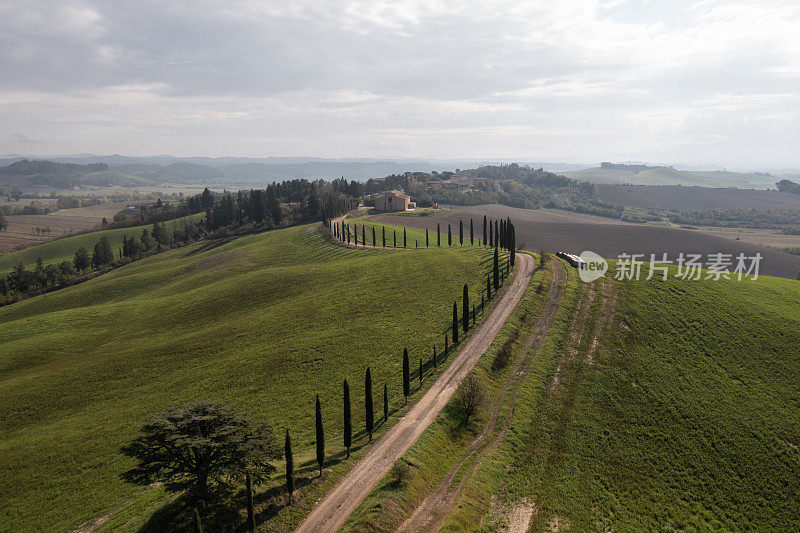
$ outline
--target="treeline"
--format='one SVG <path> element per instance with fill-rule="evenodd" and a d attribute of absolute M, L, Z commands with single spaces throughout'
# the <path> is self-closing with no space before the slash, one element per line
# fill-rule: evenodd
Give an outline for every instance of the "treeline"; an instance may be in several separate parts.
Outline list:
<path fill-rule="evenodd" d="M 773 209 L 719 209 L 673 212 L 666 213 L 666 218 L 676 224 L 697 226 L 742 227 L 758 229 L 783 229 L 795 226 L 800 226 L 800 209 L 786 209 L 777 208 Z"/>
<path fill-rule="evenodd" d="M 106 163 L 94 163 L 85 165 L 69 163 L 63 163 L 47 160 L 29 160 L 25 159 L 0 168 L 0 176 L 31 176 L 30 184 L 35 185 L 45 185 L 62 188 L 70 188 L 87 181 L 84 177 L 84 174 L 111 170 Z"/>
<path fill-rule="evenodd" d="M 164 222 L 154 223 L 152 229 L 144 228 L 139 235 L 124 235 L 121 247 L 115 252 L 106 236 L 102 236 L 95 244 L 91 252 L 82 246 L 74 251 L 73 260 L 44 265 L 42 258 L 38 258 L 31 271 L 20 261 L 11 272 L 0 279 L 0 305 L 6 305 L 33 296 L 85 281 L 112 269 L 153 254 L 192 243 L 206 236 L 206 231 L 203 223 L 187 220 L 173 230 L 168 229 Z"/>
<path fill-rule="evenodd" d="M 295 180 L 272 184 L 263 190 L 239 191 L 235 196 L 230 193 L 213 193 L 207 188 L 200 194 L 185 198 L 175 203 L 164 202 L 159 198 L 154 204 L 139 207 L 129 216 L 116 216 L 110 227 L 126 227 L 132 224 L 152 223 L 152 227 L 143 229 L 140 234 L 124 235 L 122 243 L 118 250 L 111 250 L 107 237 L 101 237 L 91 253 L 82 247 L 76 250 L 72 262 L 65 261 L 58 265 L 43 265 L 40 257 L 34 270 L 29 270 L 20 262 L 12 272 L 0 279 L 0 306 L 38 294 L 51 291 L 89 279 L 108 270 L 165 250 L 190 244 L 207 237 L 212 238 L 258 231 L 318 220 L 326 221 L 357 208 L 359 200 L 337 191 L 350 190 L 351 184 L 342 179 L 334 182 Z M 173 229 L 167 228 L 166 221 L 203 211 L 207 214 L 203 221 L 186 220 Z M 0 217 L 0 225 L 5 220 Z"/>
<path fill-rule="evenodd" d="M 459 175 L 475 178 L 485 178 L 498 181 L 499 190 L 487 183 L 468 190 L 430 188 L 431 184 L 452 177 L 452 173 L 433 173 L 414 172 L 388 176 L 383 180 L 369 180 L 366 185 L 366 194 L 389 189 L 401 189 L 412 196 L 418 207 L 427 207 L 437 204 L 468 205 L 482 205 L 494 203 L 526 209 L 555 208 L 619 219 L 623 216 L 624 208 L 600 202 L 593 184 L 576 180 L 547 171 L 513 163 L 505 165 L 491 165 L 460 171 Z"/>
<path fill-rule="evenodd" d="M 777 189 L 781 192 L 786 192 L 796 194 L 800 194 L 800 184 L 794 182 L 786 179 L 776 182 Z"/>
<path fill-rule="evenodd" d="M 240 191 L 235 195 L 225 194 L 206 209 L 207 229 L 214 230 L 231 226 L 244 226 L 249 224 L 271 228 L 320 220 L 327 221 L 357 208 L 360 199 L 338 191 L 342 181 L 326 182 L 321 180 L 312 182 L 302 179 L 272 184 L 263 190 Z"/>
<path fill-rule="evenodd" d="M 0 213 L 7 215 L 45 215 L 55 211 L 59 208 L 54 204 L 47 204 L 34 200 L 32 200 L 29 204 L 23 205 L 0 205 Z"/>

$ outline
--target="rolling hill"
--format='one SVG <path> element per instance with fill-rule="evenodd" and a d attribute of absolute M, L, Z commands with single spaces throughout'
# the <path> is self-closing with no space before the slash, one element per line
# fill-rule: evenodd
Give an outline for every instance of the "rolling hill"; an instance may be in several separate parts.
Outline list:
<path fill-rule="evenodd" d="M 532 344 L 547 288 L 547 276 L 538 280 L 545 290 L 537 290 L 527 298 L 530 314 L 524 311 L 509 326 L 507 335 L 520 332 L 508 366 L 528 368 L 519 396 L 509 395 L 508 378 L 491 370 L 496 348 L 477 364 L 489 390 L 487 406 L 474 428 L 456 426 L 446 410 L 402 459 L 410 468 L 407 482 L 398 485 L 388 475 L 351 517 L 343 531 L 414 531 L 414 511 L 434 497 L 442 531 L 601 531 L 712 530 L 795 531 L 799 528 L 800 481 L 798 477 L 800 429 L 800 378 L 795 371 L 799 362 L 800 324 L 795 307 L 800 294 L 799 282 L 774 278 L 726 282 L 667 280 L 581 283 L 571 268 L 562 301 L 555 298 L 556 316 L 544 340 Z M 454 491 L 454 499 L 436 499 L 441 491 Z M 475 445 L 485 433 L 492 444 Z"/>
<path fill-rule="evenodd" d="M 594 186 L 601 201 L 615 205 L 672 210 L 740 209 L 770 209 L 779 208 L 796 209 L 800 208 L 800 195 L 787 192 L 726 188 L 691 187 L 676 185 L 655 186 L 637 185 L 619 185 L 599 184 Z"/>
<path fill-rule="evenodd" d="M 65 261 L 72 261 L 75 251 L 82 246 L 91 254 L 94 245 L 104 236 L 108 238 L 112 250 L 118 259 L 117 249 L 122 245 L 123 236 L 140 236 L 143 229 L 152 230 L 152 224 L 147 225 L 112 229 L 80 234 L 62 238 L 14 252 L 0 255 L 0 274 L 5 274 L 21 262 L 28 268 L 32 267 L 40 256 L 45 265 Z M 205 217 L 204 212 L 189 216 L 165 222 L 168 228 L 173 229 L 179 227 L 185 219 L 199 220 Z"/>
<path fill-rule="evenodd" d="M 556 351 L 541 353 L 550 370 L 531 379 L 531 407 L 520 411 L 508 440 L 482 465 L 448 520 L 446 530 L 463 523 L 499 524 L 521 506 L 528 507 L 532 532 L 557 529 L 638 531 L 649 530 L 797 530 L 800 524 L 796 511 L 800 503 L 800 479 L 796 475 L 800 457 L 797 446 L 800 426 L 796 346 L 800 339 L 800 325 L 795 310 L 800 291 L 799 282 L 764 277 L 755 282 L 688 282 L 679 280 L 613 283 L 596 292 L 584 330 L 556 341 Z M 590 288 L 583 286 L 579 301 L 589 299 Z M 490 506 L 485 496 L 498 493 L 500 499 Z"/>
<path fill-rule="evenodd" d="M 753 173 L 745 173 L 726 171 L 712 171 L 678 170 L 668 167 L 647 167 L 640 169 L 627 169 L 621 164 L 619 168 L 609 168 L 597 167 L 575 171 L 563 172 L 568 177 L 595 183 L 612 184 L 651 185 L 676 185 L 718 188 L 725 188 L 734 187 L 748 189 L 762 189 L 775 188 L 775 184 L 780 178 Z"/>
<path fill-rule="evenodd" d="M 0 440 L 0 530 L 70 530 L 100 517 L 106 528 L 133 530 L 141 528 L 167 499 L 159 488 L 140 489 L 123 484 L 117 475 L 131 465 L 118 451 L 150 414 L 171 405 L 199 398 L 227 401 L 281 430 L 291 428 L 299 486 L 311 485 L 295 505 L 272 520 L 276 523 L 292 524 L 348 464 L 342 462 L 340 408 L 341 380 L 347 377 L 354 386 L 355 457 L 364 443 L 361 380 L 370 365 L 377 395 L 385 382 L 389 385 L 392 423 L 401 407 L 400 365 L 403 348 L 408 347 L 413 362 L 423 356 L 427 361 L 436 343 L 441 351 L 453 301 L 459 299 L 465 281 L 476 296 L 484 286 L 490 255 L 482 248 L 356 251 L 330 242 L 311 225 L 191 246 L 146 258 L 79 285 L 0 308 Z M 322 399 L 332 473 L 322 485 L 313 481 L 313 403 L 316 392 Z M 48 256 L 54 258 L 63 252 L 54 249 Z"/>

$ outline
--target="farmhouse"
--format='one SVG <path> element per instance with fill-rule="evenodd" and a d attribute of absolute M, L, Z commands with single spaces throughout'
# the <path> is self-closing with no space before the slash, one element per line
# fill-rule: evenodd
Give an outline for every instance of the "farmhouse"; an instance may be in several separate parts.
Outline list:
<path fill-rule="evenodd" d="M 411 202 L 409 196 L 396 190 L 393 190 L 382 194 L 375 199 L 375 208 L 380 211 L 404 211 L 415 208 L 415 203 Z"/>

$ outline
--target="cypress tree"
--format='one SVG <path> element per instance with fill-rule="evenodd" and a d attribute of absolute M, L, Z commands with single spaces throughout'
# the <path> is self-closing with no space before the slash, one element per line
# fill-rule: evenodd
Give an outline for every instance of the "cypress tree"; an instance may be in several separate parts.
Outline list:
<path fill-rule="evenodd" d="M 346 379 L 343 382 L 343 423 L 344 427 L 343 444 L 346 449 L 346 458 L 350 458 L 350 450 L 352 442 L 352 429 L 351 406 L 349 385 Z"/>
<path fill-rule="evenodd" d="M 474 219 L 470 218 L 470 246 L 473 246 L 474 244 L 474 235 L 473 224 L 473 220 Z"/>
<path fill-rule="evenodd" d="M 499 248 L 504 250 L 505 244 L 505 234 L 504 227 L 505 223 L 503 219 L 501 219 L 499 223 L 500 229 L 500 241 L 499 239 L 500 244 Z"/>
<path fill-rule="evenodd" d="M 445 359 L 446 359 L 448 352 L 448 336 L 446 332 L 445 334 L 445 342 L 443 355 Z"/>
<path fill-rule="evenodd" d="M 372 381 L 370 369 L 371 368 L 367 367 L 365 377 L 365 413 L 366 427 L 369 437 L 369 442 L 371 442 L 374 429 L 374 408 L 372 386 Z"/>
<path fill-rule="evenodd" d="M 455 346 L 458 342 L 458 329 L 459 331 L 457 306 L 456 302 L 454 302 L 453 305 L 452 328 L 452 337 L 453 343 Z"/>
<path fill-rule="evenodd" d="M 469 306 L 468 285 L 464 283 L 463 290 L 462 313 L 462 325 L 465 336 L 469 328 Z"/>
<path fill-rule="evenodd" d="M 484 246 L 488 246 L 487 237 L 487 219 L 486 215 L 484 215 L 483 222 L 483 244 Z"/>
<path fill-rule="evenodd" d="M 406 229 L 404 226 L 403 231 L 403 248 L 406 248 L 407 237 L 406 234 Z"/>
<path fill-rule="evenodd" d="M 353 232 L 354 244 L 356 248 L 358 245 L 358 233 L 357 224 L 354 223 L 354 227 Z"/>
<path fill-rule="evenodd" d="M 484 294 L 482 292 L 481 295 L 481 305 L 480 310 L 481 308 L 481 314 L 483 314 L 485 306 Z"/>
<path fill-rule="evenodd" d="M 437 222 L 437 247 L 440 247 L 441 245 L 441 240 L 440 223 Z"/>
<path fill-rule="evenodd" d="M 395 248 L 397 247 L 396 230 L 393 230 L 393 247 Z"/>
<path fill-rule="evenodd" d="M 487 275 L 487 298 L 490 299 L 491 299 L 492 295 L 491 288 L 491 284 L 490 280 L 491 276 L 489 275 Z"/>
<path fill-rule="evenodd" d="M 316 396 L 315 419 L 316 456 L 316 460 L 319 468 L 319 474 L 321 478 L 324 464 L 325 454 L 324 432 L 319 395 Z"/>
<path fill-rule="evenodd" d="M 472 323 L 473 327 L 475 326 L 476 318 L 476 311 L 474 303 L 472 306 Z"/>
<path fill-rule="evenodd" d="M 436 347 L 434 344 L 433 351 L 433 364 L 435 370 L 437 367 L 437 360 Z"/>
<path fill-rule="evenodd" d="M 362 225 L 362 246 L 366 247 L 365 229 L 365 225 L 363 223 Z"/>
<path fill-rule="evenodd" d="M 248 531 L 251 533 L 255 533 L 255 526 L 256 528 L 254 509 L 252 487 L 251 477 L 249 472 L 246 472 L 246 488 L 247 510 L 247 517 Z"/>
<path fill-rule="evenodd" d="M 422 359 L 420 356 L 419 363 L 419 383 L 422 383 L 423 379 L 423 366 Z"/>
<path fill-rule="evenodd" d="M 460 246 L 463 246 L 463 221 L 461 220 L 459 220 L 459 242 Z"/>
<path fill-rule="evenodd" d="M 448 245 L 449 247 L 452 246 L 452 241 L 451 226 L 452 225 L 448 224 L 448 235 L 447 233 L 448 239 Z"/>
<path fill-rule="evenodd" d="M 426 241 L 425 239 L 426 244 L 426 248 L 430 247 L 429 246 L 429 232 L 427 227 L 426 230 Z"/>
<path fill-rule="evenodd" d="M 496 246 L 494 252 L 493 269 L 493 273 L 494 289 L 497 290 L 499 289 L 499 254 L 498 249 Z"/>
<path fill-rule="evenodd" d="M 293 465 L 293 456 L 290 436 L 288 428 L 286 429 L 285 446 L 284 454 L 285 452 L 286 471 L 285 475 L 286 481 L 286 488 L 290 500 L 294 490 Z"/>
<path fill-rule="evenodd" d="M 375 228 L 376 227 L 372 226 L 372 244 L 374 249 L 376 246 L 376 237 Z"/>
<path fill-rule="evenodd" d="M 351 240 L 351 233 L 349 223 L 346 227 L 347 243 L 350 244 Z"/>
<path fill-rule="evenodd" d="M 199 513 L 197 508 L 194 509 L 193 524 L 193 529 L 194 533 L 202 533 L 203 531 L 202 524 Z"/>
<path fill-rule="evenodd" d="M 385 424 L 388 420 L 388 388 L 386 383 L 384 383 L 383 400 L 383 404 L 384 422 Z"/>
<path fill-rule="evenodd" d="M 510 255 L 509 257 L 510 265 L 513 269 L 515 262 L 516 248 L 515 229 L 512 223 L 510 226 Z"/>
<path fill-rule="evenodd" d="M 493 226 L 495 226 L 494 241 L 495 247 L 499 247 L 499 223 L 496 219 Z"/>
<path fill-rule="evenodd" d="M 385 227 L 386 226 L 382 227 L 382 245 L 385 249 L 386 245 L 386 236 Z"/>
<path fill-rule="evenodd" d="M 489 221 L 489 247 L 492 248 L 494 247 L 494 237 L 493 226 L 493 222 Z"/>
<path fill-rule="evenodd" d="M 403 361 L 403 393 L 405 398 L 405 402 L 407 403 L 407 399 L 410 394 L 410 378 L 409 359 L 407 349 L 404 348 Z"/>

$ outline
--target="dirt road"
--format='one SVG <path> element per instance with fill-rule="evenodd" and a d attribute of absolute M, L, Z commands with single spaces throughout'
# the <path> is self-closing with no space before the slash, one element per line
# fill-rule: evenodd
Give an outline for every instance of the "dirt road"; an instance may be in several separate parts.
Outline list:
<path fill-rule="evenodd" d="M 400 458 L 434 420 L 454 393 L 461 382 L 492 342 L 525 293 L 534 269 L 534 259 L 526 254 L 518 254 L 519 273 L 501 295 L 487 318 L 463 345 L 449 366 L 439 377 L 421 399 L 380 439 L 339 483 L 322 499 L 298 528 L 299 532 L 337 531 L 368 493 L 389 470 L 394 462 Z"/>
<path fill-rule="evenodd" d="M 566 283 L 566 274 L 563 264 L 554 260 L 554 271 L 548 301 L 543 312 L 525 343 L 521 356 L 503 386 L 503 392 L 493 407 L 490 418 L 482 432 L 470 444 L 467 450 L 450 469 L 445 477 L 440 483 L 423 501 L 406 521 L 398 529 L 398 533 L 412 533 L 420 531 L 438 531 L 453 508 L 465 484 L 487 455 L 491 451 L 503 440 L 510 426 L 510 415 L 503 426 L 490 442 L 489 438 L 496 429 L 497 420 L 502 408 L 508 401 L 513 415 L 517 399 L 531 365 L 540 347 L 552 326 L 563 299 Z M 460 482 L 453 484 L 460 471 Z"/>

